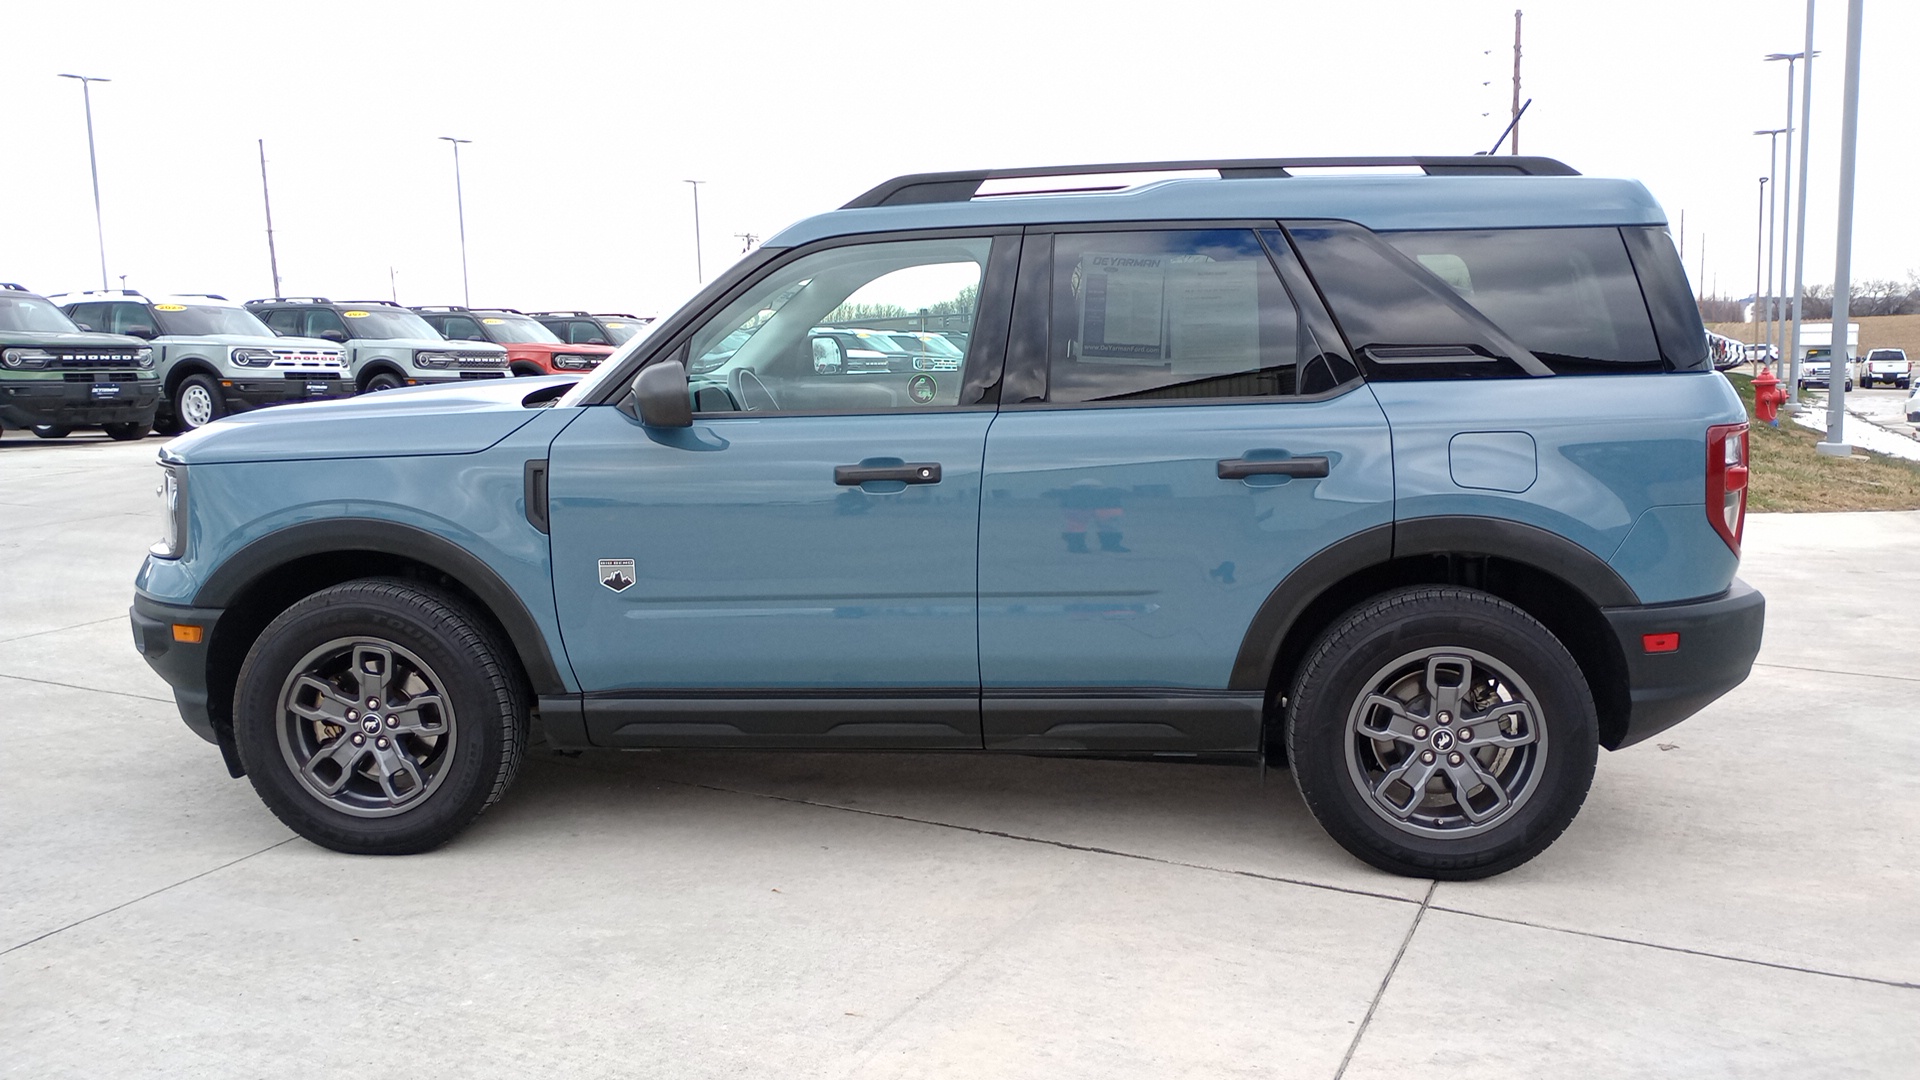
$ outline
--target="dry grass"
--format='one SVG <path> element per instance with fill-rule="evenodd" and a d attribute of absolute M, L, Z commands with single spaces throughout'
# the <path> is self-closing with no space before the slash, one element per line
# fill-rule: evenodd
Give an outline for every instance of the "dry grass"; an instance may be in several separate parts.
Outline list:
<path fill-rule="evenodd" d="M 1819 455 L 1814 448 L 1821 435 L 1783 417 L 1779 429 L 1753 420 L 1751 427 L 1749 508 L 1754 511 L 1798 512 L 1920 509 L 1920 464 L 1857 450 L 1852 458 L 1843 459 Z M 1752 416 L 1753 398 L 1751 378 L 1730 372 L 1728 376 Z"/>
<path fill-rule="evenodd" d="M 1903 348 L 1910 359 L 1920 360 L 1920 315 L 1900 315 L 1854 318 L 1849 320 L 1860 325 L 1860 356 L 1875 348 Z M 1761 324 L 1750 323 L 1708 323 L 1707 329 L 1742 342 L 1754 343 L 1760 339 Z"/>

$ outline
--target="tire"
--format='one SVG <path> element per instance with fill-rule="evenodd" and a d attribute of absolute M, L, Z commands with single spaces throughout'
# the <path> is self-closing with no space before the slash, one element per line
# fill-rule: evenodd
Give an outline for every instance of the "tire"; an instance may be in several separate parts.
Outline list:
<path fill-rule="evenodd" d="M 59 439 L 64 438 L 71 434 L 74 429 L 70 426 L 62 425 L 36 425 L 31 429 L 36 437 L 43 439 Z"/>
<path fill-rule="evenodd" d="M 371 376 L 367 381 L 361 392 L 370 394 L 398 388 L 405 384 L 400 377 L 386 371 L 381 371 Z"/>
<path fill-rule="evenodd" d="M 1355 856 L 1377 868 L 1401 875 L 1450 880 L 1484 879 L 1522 864 L 1549 846 L 1573 820 L 1590 786 L 1598 752 L 1598 721 L 1589 689 L 1573 657 L 1545 627 L 1515 606 L 1482 591 L 1432 585 L 1386 593 L 1351 611 L 1331 627 L 1308 654 L 1289 695 L 1284 737 L 1296 782 L 1311 811 L 1333 838 Z M 1397 777 L 1410 772 L 1427 776 L 1415 786 Z"/>
<path fill-rule="evenodd" d="M 212 378 L 203 374 L 193 374 L 183 380 L 173 393 L 173 413 L 181 430 L 193 430 L 204 426 L 225 415 L 227 411 L 218 386 Z"/>
<path fill-rule="evenodd" d="M 117 441 L 136 441 L 144 438 L 149 430 L 149 425 L 137 422 L 103 424 L 103 429 L 110 439 Z"/>
<path fill-rule="evenodd" d="M 492 626 L 457 601 L 412 582 L 365 578 L 330 587 L 293 604 L 263 631 L 242 665 L 235 694 L 234 731 L 239 756 L 258 795 L 284 824 L 315 844 L 353 854 L 408 854 L 434 849 L 465 829 L 509 788 L 524 758 L 529 726 L 527 689 L 510 652 Z M 356 676 L 369 663 L 379 670 L 384 690 Z M 379 716 L 360 710 L 371 699 L 382 702 Z"/>

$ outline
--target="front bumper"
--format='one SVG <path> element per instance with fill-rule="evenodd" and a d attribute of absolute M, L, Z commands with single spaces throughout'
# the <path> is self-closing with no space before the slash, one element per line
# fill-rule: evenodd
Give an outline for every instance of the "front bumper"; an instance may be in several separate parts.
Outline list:
<path fill-rule="evenodd" d="M 207 741 L 222 745 L 223 752 L 228 752 L 232 738 L 223 739 L 209 712 L 208 673 L 209 646 L 222 611 L 161 603 L 137 592 L 130 613 L 134 644 L 150 666 L 172 687 L 176 704 L 186 725 Z M 174 626 L 199 627 L 199 642 L 177 640 Z"/>
<path fill-rule="evenodd" d="M 1624 735 L 1609 750 L 1631 745 L 1680 723 L 1745 680 L 1761 645 L 1765 606 L 1763 595 L 1736 577 L 1728 591 L 1713 599 L 1642 607 L 1602 609 L 1617 638 L 1627 669 L 1630 705 Z M 1677 635 L 1677 647 L 1670 651 L 1648 652 L 1648 635 Z"/>
<path fill-rule="evenodd" d="M 22 428 L 44 425 L 76 426 L 131 422 L 152 422 L 158 399 L 158 379 L 119 382 L 37 381 L 0 384 L 0 424 Z M 111 396 L 101 396 L 96 387 L 118 387 Z"/>
<path fill-rule="evenodd" d="M 223 396 L 229 409 L 238 412 L 277 404 L 347 397 L 356 394 L 356 385 L 352 379 L 328 373 L 311 377 L 292 377 L 278 374 L 221 381 Z"/>

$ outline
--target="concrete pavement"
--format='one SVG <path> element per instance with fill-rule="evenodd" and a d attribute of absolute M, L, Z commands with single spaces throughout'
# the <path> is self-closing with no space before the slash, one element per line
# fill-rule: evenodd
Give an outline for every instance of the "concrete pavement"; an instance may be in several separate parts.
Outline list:
<path fill-rule="evenodd" d="M 1743 575 L 1770 597 L 1762 662 L 1746 685 L 1657 741 L 1605 756 L 1581 817 L 1547 854 L 1493 881 L 1447 885 L 1385 876 L 1351 859 L 1318 830 L 1283 771 L 933 755 L 537 754 L 508 798 L 447 849 L 401 860 L 343 857 L 294 839 L 178 720 L 165 687 L 133 652 L 124 619 L 133 569 L 157 527 L 153 443 L 41 442 L 9 431 L 0 446 L 0 1076 L 321 1076 L 354 1069 L 428 1076 L 1134 1077 L 1901 1076 L 1920 1070 L 1920 621 L 1920 513 L 1750 517 Z"/>

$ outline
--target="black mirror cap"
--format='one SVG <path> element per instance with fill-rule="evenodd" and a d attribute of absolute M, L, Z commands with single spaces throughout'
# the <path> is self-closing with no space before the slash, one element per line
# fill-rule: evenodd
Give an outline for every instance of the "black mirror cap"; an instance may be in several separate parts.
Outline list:
<path fill-rule="evenodd" d="M 322 339 L 331 342 L 344 344 L 348 339 L 344 331 L 333 329 L 327 329 L 321 331 L 317 336 Z"/>
<path fill-rule="evenodd" d="M 667 360 L 650 365 L 640 371 L 631 384 L 631 393 L 640 421 L 647 426 L 659 428 L 689 427 L 693 424 L 690 391 L 685 367 L 677 360 Z"/>
<path fill-rule="evenodd" d="M 125 328 L 124 333 L 128 336 L 150 341 L 158 336 L 157 332 L 154 327 L 143 325 L 133 325 Z"/>

